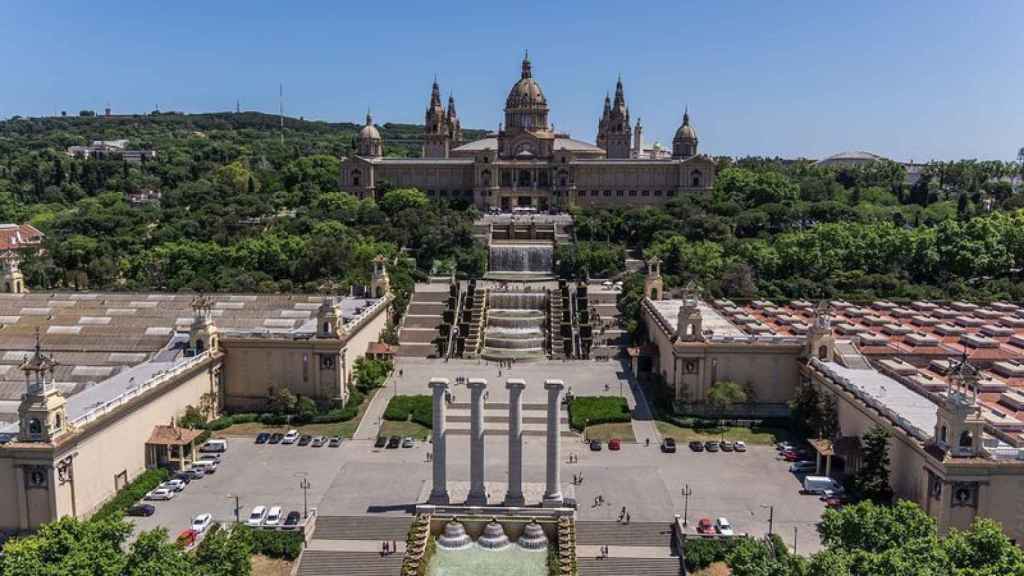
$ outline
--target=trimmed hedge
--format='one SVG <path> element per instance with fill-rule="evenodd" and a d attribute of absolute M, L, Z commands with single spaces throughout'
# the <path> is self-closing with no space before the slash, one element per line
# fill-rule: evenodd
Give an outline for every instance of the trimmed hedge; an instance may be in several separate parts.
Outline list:
<path fill-rule="evenodd" d="M 254 529 L 243 525 L 237 525 L 234 530 L 242 529 L 249 532 L 249 539 L 252 544 L 252 554 L 260 554 L 272 558 L 293 561 L 300 555 L 304 542 L 304 533 L 300 530 L 291 531 Z"/>
<path fill-rule="evenodd" d="M 428 428 L 432 428 L 432 416 L 433 412 L 432 397 L 428 395 L 397 395 L 390 400 L 384 414 L 384 419 L 394 421 L 406 421 L 410 420 Z"/>
<path fill-rule="evenodd" d="M 691 572 L 703 569 L 715 562 L 725 562 L 736 544 L 737 539 L 701 538 L 686 538 L 683 547 L 683 554 L 687 570 Z"/>
<path fill-rule="evenodd" d="M 120 491 L 110 500 L 106 503 L 93 515 L 92 519 L 97 520 L 122 516 L 126 510 L 144 497 L 150 491 L 169 478 L 169 472 L 164 469 L 152 469 L 144 472 Z"/>
<path fill-rule="evenodd" d="M 609 396 L 574 396 L 569 403 L 569 409 L 570 425 L 574 430 L 583 431 L 587 424 L 592 425 L 621 422 L 629 422 L 631 417 L 627 402 L 624 398 Z"/>

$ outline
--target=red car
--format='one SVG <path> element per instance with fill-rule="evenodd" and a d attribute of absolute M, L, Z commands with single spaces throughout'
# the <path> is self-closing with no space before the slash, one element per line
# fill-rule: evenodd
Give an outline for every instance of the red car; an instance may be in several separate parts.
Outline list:
<path fill-rule="evenodd" d="M 698 522 L 696 530 L 698 534 L 707 535 L 712 535 L 716 533 L 713 522 L 710 518 L 701 518 Z"/>
<path fill-rule="evenodd" d="M 620 450 L 621 446 L 621 439 L 617 438 L 613 438 L 609 440 L 608 445 L 609 450 L 615 451 Z"/>
<path fill-rule="evenodd" d="M 800 450 L 787 450 L 782 453 L 784 460 L 788 462 L 794 462 L 806 459 L 808 455 L 806 451 Z"/>
<path fill-rule="evenodd" d="M 187 529 L 181 532 L 177 537 L 176 542 L 179 548 L 187 549 L 195 544 L 198 534 L 195 530 Z"/>

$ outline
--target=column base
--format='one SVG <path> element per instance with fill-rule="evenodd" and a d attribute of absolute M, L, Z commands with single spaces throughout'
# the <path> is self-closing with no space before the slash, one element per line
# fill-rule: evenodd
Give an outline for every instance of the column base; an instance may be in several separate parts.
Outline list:
<path fill-rule="evenodd" d="M 441 492 L 432 492 L 429 497 L 428 504 L 435 505 L 448 505 L 450 501 L 449 495 L 447 491 Z"/>
<path fill-rule="evenodd" d="M 548 494 L 544 495 L 543 500 L 542 507 L 547 508 L 554 508 L 563 507 L 564 503 L 564 498 L 561 492 L 549 495 Z"/>
<path fill-rule="evenodd" d="M 504 506 L 511 507 L 521 507 L 525 506 L 525 497 L 521 493 L 517 495 L 507 494 L 503 503 Z"/>
<path fill-rule="evenodd" d="M 467 496 L 465 503 L 465 505 L 470 506 L 486 506 L 488 503 L 486 494 L 480 493 L 476 493 L 470 492 Z"/>

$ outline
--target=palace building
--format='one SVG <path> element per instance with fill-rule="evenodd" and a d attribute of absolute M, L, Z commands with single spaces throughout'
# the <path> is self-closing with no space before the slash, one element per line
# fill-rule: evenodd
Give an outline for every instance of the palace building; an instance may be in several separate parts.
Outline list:
<path fill-rule="evenodd" d="M 595 145 L 571 138 L 569 134 L 557 132 L 549 119 L 549 107 L 527 56 L 523 59 L 520 79 L 512 86 L 505 103 L 504 120 L 497 132 L 465 144 L 453 97 L 443 106 L 438 83 L 434 82 L 425 116 L 425 132 L 422 158 L 384 158 L 381 136 L 369 114 L 358 138 L 357 155 L 342 160 L 341 177 L 342 189 L 362 198 L 375 197 L 382 186 L 415 187 L 438 199 L 465 199 L 482 209 L 533 207 L 541 210 L 579 206 L 661 205 L 677 195 L 710 189 L 715 179 L 715 163 L 698 152 L 697 134 L 686 112 L 674 136 L 671 151 L 644 145 L 641 121 L 632 122 L 620 77 L 613 99 L 606 94 Z"/>

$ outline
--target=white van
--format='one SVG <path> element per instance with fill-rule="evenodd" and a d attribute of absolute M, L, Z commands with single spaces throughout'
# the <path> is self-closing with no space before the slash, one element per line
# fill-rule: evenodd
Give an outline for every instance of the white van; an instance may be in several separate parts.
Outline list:
<path fill-rule="evenodd" d="M 193 468 L 197 468 L 202 469 L 205 474 L 211 474 L 215 472 L 217 468 L 218 464 L 215 460 L 204 458 L 193 462 Z"/>
<path fill-rule="evenodd" d="M 200 452 L 226 452 L 228 445 L 228 441 L 225 439 L 210 439 L 200 448 Z"/>
<path fill-rule="evenodd" d="M 840 483 L 830 477 L 820 476 L 808 476 L 804 478 L 802 494 L 823 494 L 827 491 L 834 493 L 841 492 L 843 489 Z"/>

